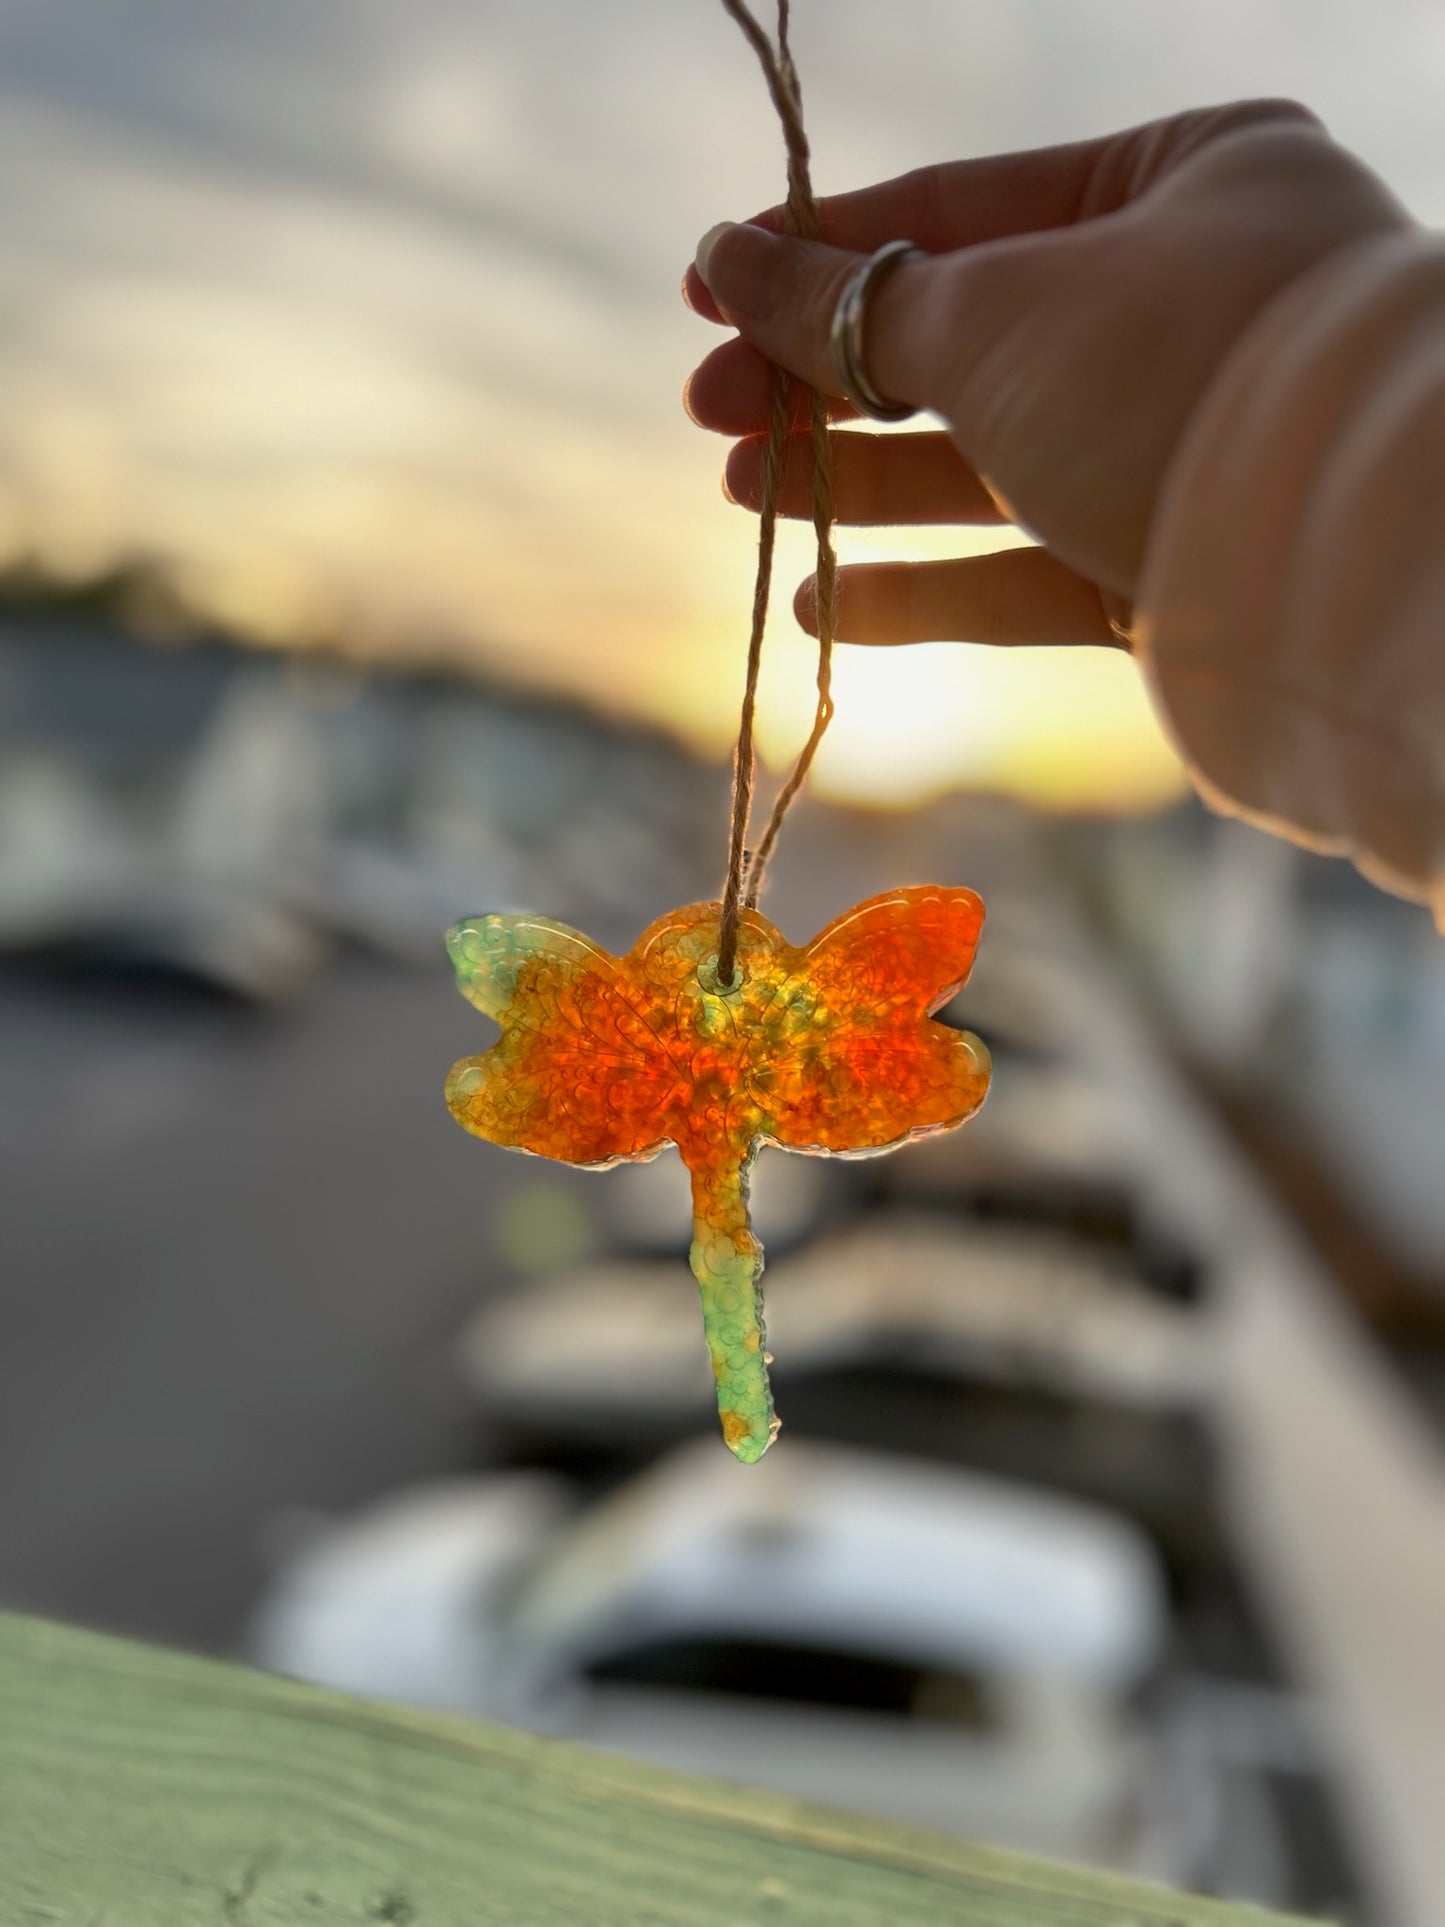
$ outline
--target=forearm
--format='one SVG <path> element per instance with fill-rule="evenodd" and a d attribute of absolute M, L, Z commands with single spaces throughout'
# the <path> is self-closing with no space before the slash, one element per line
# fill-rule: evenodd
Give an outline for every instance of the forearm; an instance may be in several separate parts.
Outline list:
<path fill-rule="evenodd" d="M 1141 658 L 1161 710 L 1200 790 L 1215 807 L 1262 823 L 1305 844 L 1346 854 L 1384 887 L 1427 901 L 1445 931 L 1445 240 L 1412 230 L 1349 248 L 1312 271 L 1271 305 L 1238 344 L 1196 411 L 1170 469 L 1151 530 L 1137 608 Z"/>

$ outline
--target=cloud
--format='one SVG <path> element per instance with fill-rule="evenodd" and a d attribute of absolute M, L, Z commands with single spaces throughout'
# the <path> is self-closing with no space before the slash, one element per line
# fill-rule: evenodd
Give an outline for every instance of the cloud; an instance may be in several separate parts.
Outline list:
<path fill-rule="evenodd" d="M 247 6 L 199 8 L 184 0 L 9 0 L 0 25 L 0 522 L 71 571 L 126 552 L 161 558 L 219 610 L 278 640 L 326 610 L 360 646 L 387 653 L 439 650 L 665 719 L 714 744 L 728 731 L 751 571 L 751 528 L 716 492 L 722 451 L 682 420 L 677 393 L 710 332 L 677 302 L 677 276 L 704 227 L 778 198 L 782 149 L 751 53 L 714 3 L 454 0 L 248 0 Z M 1220 0 L 1208 9 L 1135 0 L 1024 0 L 991 9 L 950 0 L 801 0 L 796 31 L 821 186 L 847 186 L 946 154 L 1065 138 L 1230 93 L 1285 91 L 1305 96 L 1424 212 L 1445 212 L 1445 165 L 1436 130 L 1445 42 L 1434 4 L 1396 0 L 1385 35 L 1349 0 Z M 782 676 L 770 741 L 795 740 L 807 722 L 805 691 Z M 1125 733 L 1146 760 L 1159 745 L 1133 709 Z M 1036 708 L 1055 701 L 1040 670 Z M 1011 730 L 1029 705 L 1009 696 Z"/>

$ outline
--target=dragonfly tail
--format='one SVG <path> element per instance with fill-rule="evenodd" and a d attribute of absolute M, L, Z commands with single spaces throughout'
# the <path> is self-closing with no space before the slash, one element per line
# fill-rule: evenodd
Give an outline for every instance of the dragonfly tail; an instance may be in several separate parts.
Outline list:
<path fill-rule="evenodd" d="M 763 1268 L 763 1249 L 751 1230 L 748 1212 L 748 1164 L 693 1171 L 694 1223 L 691 1265 L 699 1287 L 706 1340 L 716 1383 L 719 1415 L 725 1443 L 740 1461 L 751 1464 L 763 1457 L 779 1428 L 770 1389 L 760 1280 Z"/>

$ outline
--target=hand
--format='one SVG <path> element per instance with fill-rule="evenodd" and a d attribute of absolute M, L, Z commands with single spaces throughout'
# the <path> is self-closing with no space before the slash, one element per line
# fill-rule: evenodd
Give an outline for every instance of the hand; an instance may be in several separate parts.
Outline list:
<path fill-rule="evenodd" d="M 949 433 L 833 434 L 838 520 L 853 524 L 1018 523 L 1043 546 L 954 561 L 856 566 L 839 572 L 839 638 L 865 644 L 958 639 L 1012 644 L 1124 641 L 1160 486 L 1192 411 L 1238 339 L 1274 297 L 1334 252 L 1409 221 L 1385 188 L 1300 106 L 1268 100 L 1194 112 L 1091 142 L 940 166 L 819 203 L 823 242 L 805 243 L 779 233 L 781 210 L 709 233 L 683 288 L 697 312 L 740 331 L 703 361 L 688 383 L 687 407 L 701 425 L 742 437 L 727 462 L 725 485 L 733 500 L 757 508 L 773 362 L 836 398 L 828 328 L 840 289 L 863 257 L 891 238 L 909 238 L 935 258 L 903 264 L 881 284 L 867 314 L 867 368 L 880 393 L 936 412 Z M 806 438 L 791 442 L 781 508 L 792 517 L 810 514 Z M 811 627 L 811 581 L 798 592 L 798 619 Z M 853 411 L 837 399 L 829 415 L 846 421 Z"/>

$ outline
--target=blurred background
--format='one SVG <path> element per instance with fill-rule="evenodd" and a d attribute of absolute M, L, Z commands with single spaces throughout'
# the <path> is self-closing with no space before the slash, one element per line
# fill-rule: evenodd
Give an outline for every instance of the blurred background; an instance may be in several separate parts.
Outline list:
<path fill-rule="evenodd" d="M 767 908 L 795 941 L 892 883 L 968 882 L 989 902 L 980 965 L 952 1011 L 994 1049 L 994 1092 L 967 1131 L 862 1165 L 763 1154 L 755 1178 L 783 1438 L 762 1467 L 739 1468 L 719 1445 L 686 1250 L 687 1188 L 674 1156 L 599 1177 L 514 1158 L 464 1138 L 440 1101 L 445 1070 L 490 1034 L 451 989 L 440 934 L 460 914 L 535 908 L 623 949 L 659 911 L 717 890 L 755 531 L 717 492 L 722 452 L 683 417 L 681 382 L 712 338 L 675 295 L 698 234 L 779 197 L 780 145 L 752 55 L 712 0 L 500 7 L 483 0 L 258 0 L 239 10 L 160 0 L 7 0 L 0 39 L 0 1601 L 909 1821 L 1373 1927 L 1436 1927 L 1445 1916 L 1445 1129 L 1445 954 L 1424 913 L 1196 807 L 1124 658 L 939 648 L 839 654 L 837 720 L 781 849 Z M 1101 4 L 803 1 L 795 29 L 822 192 L 956 154 L 1059 140 L 1242 94 L 1302 97 L 1428 221 L 1445 217 L 1445 24 L 1425 0 Z M 813 651 L 780 612 L 763 672 L 762 749 L 775 773 L 807 733 Z M 971 536 L 843 534 L 844 556 L 961 551 Z M 809 567 L 796 530 L 782 546 L 784 584 Z"/>

